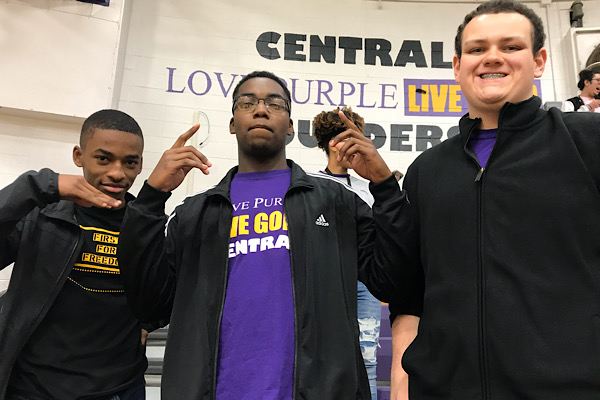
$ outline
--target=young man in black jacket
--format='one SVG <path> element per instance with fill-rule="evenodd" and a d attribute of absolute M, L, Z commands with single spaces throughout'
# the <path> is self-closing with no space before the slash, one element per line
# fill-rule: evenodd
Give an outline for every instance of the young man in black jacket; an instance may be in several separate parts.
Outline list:
<path fill-rule="evenodd" d="M 0 192 L 0 256 L 2 269 L 14 262 L 8 289 L 0 299 L 0 399 L 13 400 L 46 399 L 50 400 L 83 399 L 112 400 L 143 400 L 145 396 L 144 372 L 147 364 L 141 339 L 142 331 L 127 302 L 119 275 L 121 265 L 117 249 L 120 226 L 127 202 L 134 198 L 127 192 L 142 168 L 143 136 L 139 125 L 128 115 L 116 110 L 103 110 L 90 115 L 83 124 L 79 145 L 73 149 L 73 160 L 83 171 L 83 176 L 58 174 L 48 169 L 26 172 Z"/>
<path fill-rule="evenodd" d="M 358 339 L 356 279 L 361 279 L 376 296 L 398 299 L 394 287 L 384 283 L 401 281 L 392 268 L 399 255 L 397 215 L 404 201 L 395 178 L 371 142 L 340 112 L 347 129 L 336 137 L 344 141 L 343 151 L 357 173 L 371 181 L 370 189 L 376 201 L 372 210 L 350 187 L 322 173 L 307 173 L 285 156 L 286 137 L 292 134 L 290 93 L 280 79 L 271 73 L 260 71 L 245 76 L 234 90 L 230 133 L 237 136 L 239 165 L 231 170 L 217 186 L 186 198 L 167 219 L 163 207 L 172 190 L 178 186 L 192 167 L 208 174 L 211 163 L 197 149 L 184 145 L 199 127 L 191 128 L 164 154 L 135 201 L 128 205 L 118 248 L 126 266 L 123 276 L 127 295 L 141 321 L 170 318 L 169 338 L 166 349 L 162 385 L 162 398 L 183 400 L 212 399 L 222 400 L 255 399 L 289 400 L 294 399 L 370 399 L 369 387 Z"/>
<path fill-rule="evenodd" d="M 409 287 L 425 288 L 412 301 L 392 303 L 395 392 L 402 372 L 398 364 L 404 348 L 417 335 L 402 357 L 402 364 L 408 375 L 410 400 L 449 399 L 473 400 L 490 399 L 591 399 L 600 397 L 600 301 L 600 161 L 600 116 L 593 113 L 562 113 L 557 109 L 541 110 L 541 99 L 532 95 L 533 81 L 542 75 L 547 58 L 542 21 L 532 10 L 517 2 L 501 0 L 484 3 L 466 17 L 455 39 L 454 71 L 470 110 L 460 121 L 460 134 L 421 154 L 407 171 L 404 184 L 411 206 L 402 217 L 413 221 L 413 229 L 398 232 L 402 240 L 416 242 L 412 252 L 417 262 L 402 267 L 422 274 L 421 279 L 402 282 Z"/>

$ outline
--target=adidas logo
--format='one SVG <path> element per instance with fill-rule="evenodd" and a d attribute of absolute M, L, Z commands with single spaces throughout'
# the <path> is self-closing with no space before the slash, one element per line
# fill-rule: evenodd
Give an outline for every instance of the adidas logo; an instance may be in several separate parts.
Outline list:
<path fill-rule="evenodd" d="M 322 213 L 317 219 L 315 222 L 316 225 L 327 227 L 329 226 L 329 224 L 325 219 Z"/>

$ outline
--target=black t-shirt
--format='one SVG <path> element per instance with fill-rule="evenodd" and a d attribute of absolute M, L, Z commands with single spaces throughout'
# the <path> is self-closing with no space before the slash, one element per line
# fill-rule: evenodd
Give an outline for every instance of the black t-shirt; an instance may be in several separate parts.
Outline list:
<path fill-rule="evenodd" d="M 102 398 L 126 388 L 142 377 L 147 365 L 143 347 L 140 342 L 141 327 L 128 305 L 121 282 L 117 251 L 119 232 L 125 209 L 112 210 L 76 206 L 76 217 L 82 231 L 83 247 L 70 275 L 45 317 L 29 339 L 14 365 L 9 385 L 9 392 L 34 400 L 70 400 Z"/>

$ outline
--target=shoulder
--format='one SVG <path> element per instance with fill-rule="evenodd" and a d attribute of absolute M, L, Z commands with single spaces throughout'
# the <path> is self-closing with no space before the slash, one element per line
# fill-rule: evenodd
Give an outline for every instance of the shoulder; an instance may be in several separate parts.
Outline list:
<path fill-rule="evenodd" d="M 600 113 L 586 112 L 580 112 L 578 113 L 562 113 L 560 115 L 568 129 L 571 131 L 580 131 L 593 132 L 596 134 L 600 134 Z"/>
<path fill-rule="evenodd" d="M 313 184 L 315 189 L 330 192 L 336 194 L 340 194 L 343 196 L 351 196 L 356 195 L 360 197 L 359 192 L 354 188 L 350 186 L 345 182 L 329 175 L 318 172 L 305 172 L 308 180 Z"/>

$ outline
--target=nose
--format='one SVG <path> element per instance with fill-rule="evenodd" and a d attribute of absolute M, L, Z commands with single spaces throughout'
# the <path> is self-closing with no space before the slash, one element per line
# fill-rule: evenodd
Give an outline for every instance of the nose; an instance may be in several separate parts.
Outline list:
<path fill-rule="evenodd" d="M 264 99 L 259 99 L 254 111 L 254 116 L 267 116 L 268 118 L 268 113 L 265 101 Z"/>
<path fill-rule="evenodd" d="M 492 46 L 486 51 L 485 56 L 484 63 L 487 65 L 499 64 L 503 62 L 502 55 L 501 57 L 501 53 L 499 50 L 496 46 Z"/>
<path fill-rule="evenodd" d="M 119 162 L 114 162 L 111 166 L 107 174 L 107 176 L 111 181 L 115 182 L 119 182 L 125 179 L 126 177 L 123 164 Z"/>

